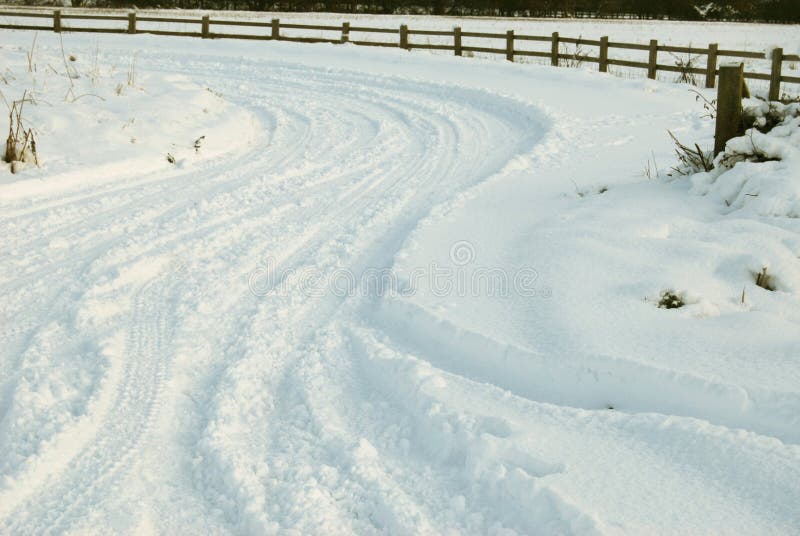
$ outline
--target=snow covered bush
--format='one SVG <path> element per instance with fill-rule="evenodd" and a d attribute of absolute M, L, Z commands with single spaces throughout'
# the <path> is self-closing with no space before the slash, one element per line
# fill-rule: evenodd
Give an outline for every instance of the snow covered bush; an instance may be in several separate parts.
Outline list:
<path fill-rule="evenodd" d="M 674 309 L 683 307 L 685 304 L 683 297 L 671 290 L 662 291 L 658 304 L 658 308 L 669 309 Z"/>
<path fill-rule="evenodd" d="M 748 207 L 759 214 L 800 218 L 800 103 L 785 104 L 754 99 L 746 101 L 744 113 L 746 130 L 744 135 L 728 141 L 724 151 L 714 159 L 713 169 L 692 175 L 693 192 L 702 195 L 711 195 L 720 199 L 726 206 L 736 209 Z"/>

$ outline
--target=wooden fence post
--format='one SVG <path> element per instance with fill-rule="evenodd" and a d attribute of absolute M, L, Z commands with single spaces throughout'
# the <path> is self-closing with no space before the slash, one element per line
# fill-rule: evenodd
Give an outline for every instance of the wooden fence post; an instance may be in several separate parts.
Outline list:
<path fill-rule="evenodd" d="M 717 67 L 718 43 L 713 43 L 708 46 L 706 73 L 706 88 L 715 88 L 715 83 Z"/>
<path fill-rule="evenodd" d="M 657 70 L 657 66 L 658 44 L 656 39 L 650 41 L 649 49 L 648 72 L 648 78 L 652 79 L 656 79 Z"/>
<path fill-rule="evenodd" d="M 552 35 L 551 56 L 551 66 L 559 66 L 559 33 L 554 31 Z"/>
<path fill-rule="evenodd" d="M 129 12 L 128 15 L 128 27 L 127 32 L 130 34 L 135 34 L 136 32 L 136 12 Z"/>
<path fill-rule="evenodd" d="M 205 14 L 202 18 L 202 28 L 201 32 L 202 34 L 202 38 L 205 39 L 209 38 L 210 30 L 210 16 Z"/>
<path fill-rule="evenodd" d="M 53 29 L 55 33 L 61 33 L 61 11 L 59 10 L 54 10 L 53 15 Z"/>
<path fill-rule="evenodd" d="M 342 24 L 341 39 L 341 43 L 345 43 L 349 42 L 350 24 L 349 22 L 343 22 Z"/>
<path fill-rule="evenodd" d="M 462 56 L 462 44 L 461 27 L 454 27 L 454 52 L 456 56 Z"/>
<path fill-rule="evenodd" d="M 514 62 L 514 30 L 508 30 L 506 34 L 506 57 L 507 61 Z"/>
<path fill-rule="evenodd" d="M 742 98 L 744 83 L 744 63 L 735 64 L 731 63 L 720 66 L 719 73 L 719 81 L 717 95 L 717 113 L 715 131 L 715 141 L 714 152 L 715 156 L 724 151 L 727 141 L 742 134 L 743 130 L 742 115 Z"/>
<path fill-rule="evenodd" d="M 599 61 L 599 71 L 604 73 L 608 71 L 608 44 L 609 40 L 608 36 L 603 36 L 600 38 Z"/>
<path fill-rule="evenodd" d="M 776 48 L 772 50 L 772 64 L 770 80 L 769 95 L 769 101 L 777 101 L 780 97 L 780 91 L 781 75 L 783 59 L 783 48 Z"/>
<path fill-rule="evenodd" d="M 279 40 L 280 38 L 280 23 L 279 19 L 272 19 L 271 22 L 271 39 L 275 40 Z"/>
<path fill-rule="evenodd" d="M 402 49 L 408 49 L 408 29 L 407 25 L 401 25 L 399 32 L 399 47 Z"/>

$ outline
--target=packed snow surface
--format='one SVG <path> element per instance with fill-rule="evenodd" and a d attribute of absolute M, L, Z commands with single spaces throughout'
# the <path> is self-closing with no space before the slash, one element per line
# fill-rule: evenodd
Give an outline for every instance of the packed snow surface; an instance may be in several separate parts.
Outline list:
<path fill-rule="evenodd" d="M 39 164 L 0 172 L 0 534 L 336 534 L 633 534 L 678 533 L 792 534 L 800 524 L 800 225 L 797 212 L 796 120 L 771 141 L 784 161 L 737 164 L 730 172 L 686 178 L 665 176 L 676 162 L 666 128 L 686 142 L 709 144 L 713 127 L 687 86 L 570 70 L 345 46 L 209 41 L 148 36 L 62 36 L 41 33 L 33 50 L 31 33 L 2 32 L 0 90 L 8 103 L 28 92 L 24 121 L 36 132 Z M 667 291 L 685 305 L 675 309 L 657 307 Z M 764 272 L 773 291 L 755 284 Z"/>

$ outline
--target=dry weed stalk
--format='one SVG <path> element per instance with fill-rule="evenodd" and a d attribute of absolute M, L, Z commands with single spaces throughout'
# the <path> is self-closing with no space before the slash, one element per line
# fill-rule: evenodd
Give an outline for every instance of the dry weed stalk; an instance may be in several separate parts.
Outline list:
<path fill-rule="evenodd" d="M 9 111 L 9 132 L 6 140 L 6 144 L 4 156 L 4 161 L 12 164 L 11 169 L 12 173 L 16 171 L 16 167 L 15 163 L 19 162 L 39 164 L 35 136 L 32 128 L 26 129 L 23 124 L 22 115 L 25 102 L 31 102 L 25 91 L 23 95 L 22 99 L 12 102 Z"/>
<path fill-rule="evenodd" d="M 707 172 L 713 170 L 713 159 L 710 154 L 705 153 L 696 143 L 693 148 L 687 146 L 680 142 L 672 132 L 668 130 L 668 133 L 672 139 L 675 145 L 675 151 L 682 165 L 671 169 L 679 175 L 687 175 L 702 171 Z"/>

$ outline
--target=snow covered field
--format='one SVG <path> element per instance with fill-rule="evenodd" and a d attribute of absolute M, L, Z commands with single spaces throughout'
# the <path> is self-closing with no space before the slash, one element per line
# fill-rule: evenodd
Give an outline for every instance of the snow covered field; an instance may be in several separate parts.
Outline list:
<path fill-rule="evenodd" d="M 0 32 L 0 91 L 9 103 L 29 90 L 24 116 L 36 133 L 40 165 L 0 176 L 0 533 L 258 534 L 273 533 L 631 534 L 680 533 L 792 534 L 800 524 L 800 160 L 790 142 L 783 161 L 740 165 L 720 177 L 669 178 L 665 173 L 676 163 L 666 128 L 687 142 L 711 143 L 713 127 L 687 86 L 573 70 L 348 46 L 212 41 L 148 36 L 62 35 L 40 33 L 28 69 L 33 33 Z M 673 310 L 656 307 L 665 289 L 679 294 L 687 306 Z M 766 266 L 774 292 L 755 285 L 755 275 Z"/>
<path fill-rule="evenodd" d="M 245 20 L 266 23 L 278 17 L 283 23 L 340 26 L 347 20 L 354 26 L 397 29 L 402 23 L 414 30 L 439 30 L 450 31 L 457 25 L 465 32 L 486 32 L 503 34 L 508 30 L 514 30 L 517 35 L 549 36 L 558 31 L 562 37 L 593 39 L 608 36 L 612 42 L 647 44 L 654 38 L 662 45 L 704 47 L 716 42 L 721 50 L 766 52 L 780 46 L 786 54 L 800 54 L 800 30 L 796 25 L 782 24 L 676 21 L 588 19 L 558 19 L 428 16 L 416 15 L 366 15 L 327 13 L 260 12 L 159 9 L 137 9 L 138 16 L 175 17 L 199 21 L 202 16 L 209 15 L 214 20 Z M 691 65 L 701 68 L 705 66 L 706 57 L 660 51 L 657 63 L 669 66 Z M 195 32 L 200 29 L 197 23 L 140 22 L 136 26 L 141 29 L 168 31 Z M 329 31 L 282 28 L 281 35 L 292 37 L 314 37 L 328 39 L 340 39 L 339 29 Z M 613 59 L 643 62 L 648 62 L 648 51 L 612 48 L 608 56 Z M 397 43 L 398 35 L 358 31 L 351 33 L 351 40 Z M 212 25 L 210 31 L 257 35 L 269 34 L 269 28 Z M 598 47 L 561 43 L 561 54 L 595 57 L 599 55 Z M 81 20 L 64 22 L 64 26 L 127 28 L 127 21 L 107 21 Z M 452 45 L 453 36 L 430 36 L 410 35 L 410 42 L 423 45 Z M 518 51 L 550 52 L 550 42 L 516 40 L 514 47 Z M 505 48 L 505 40 L 463 37 L 463 46 Z M 624 78 L 645 78 L 647 73 L 643 69 L 612 65 L 608 72 Z M 770 60 L 742 59 L 748 72 L 769 74 L 771 66 Z M 41 25 L 48 26 L 52 21 L 0 16 L 0 23 Z M 79 9 L 70 8 L 69 12 L 87 14 L 112 14 L 126 16 L 127 10 Z M 769 82 L 762 80 L 748 80 L 749 87 L 756 92 L 766 94 Z M 784 67 L 784 76 L 799 76 L 800 64 L 788 61 Z M 549 65 L 550 59 L 516 56 L 516 62 Z M 468 51 L 465 55 L 504 61 L 505 55 Z M 660 71 L 656 76 L 663 81 L 674 81 L 680 78 L 679 73 Z M 785 83 L 783 89 L 790 96 L 800 96 L 800 85 Z M 15 11 L 28 10 L 52 13 L 52 8 L 36 8 L 9 6 L 5 10 Z M 414 54 L 453 55 L 450 51 L 417 49 Z M 582 61 L 580 68 L 595 71 L 598 65 Z M 697 85 L 703 85 L 703 76 L 697 76 Z"/>

